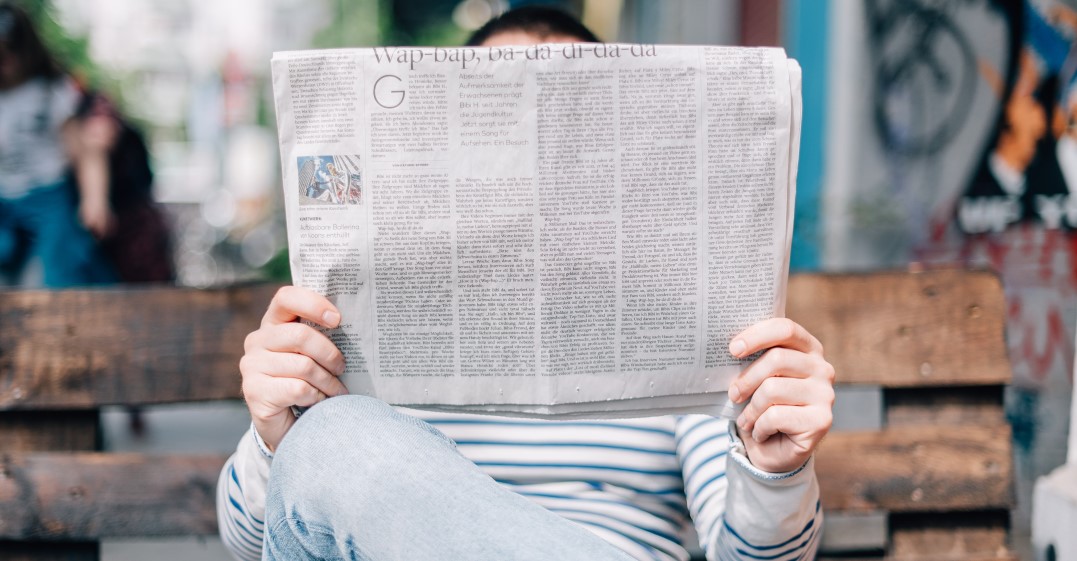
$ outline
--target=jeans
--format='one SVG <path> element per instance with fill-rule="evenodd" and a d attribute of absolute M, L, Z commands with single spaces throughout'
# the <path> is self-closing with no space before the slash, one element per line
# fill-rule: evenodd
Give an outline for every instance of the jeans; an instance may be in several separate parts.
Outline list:
<path fill-rule="evenodd" d="M 13 199 L 0 199 L 0 281 L 18 282 L 29 259 L 36 258 L 40 260 L 43 271 L 43 285 L 48 288 L 63 288 L 116 282 L 117 278 L 113 268 L 98 246 L 97 241 L 80 223 L 70 187 L 63 181 L 55 184 L 36 188 L 21 197 Z"/>
<path fill-rule="evenodd" d="M 504 488 L 458 452 L 453 442 L 426 422 L 398 412 L 377 399 L 360 396 L 340 396 L 324 401 L 304 413 L 285 437 L 274 456 L 268 489 L 263 560 L 297 560 L 301 559 L 403 561 L 444 560 L 557 560 L 628 561 L 630 556 L 581 527 Z"/>

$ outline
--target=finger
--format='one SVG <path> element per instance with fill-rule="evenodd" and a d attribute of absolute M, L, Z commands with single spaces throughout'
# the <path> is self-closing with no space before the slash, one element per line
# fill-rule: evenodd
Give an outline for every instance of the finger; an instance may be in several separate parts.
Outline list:
<path fill-rule="evenodd" d="M 798 448 L 798 453 L 810 453 L 830 428 L 832 421 L 832 414 L 828 408 L 813 406 L 809 407 L 787 406 L 780 405 L 771 407 L 757 420 L 751 434 L 752 439 L 760 443 L 779 433 L 787 435 L 791 443 Z"/>
<path fill-rule="evenodd" d="M 309 357 L 331 373 L 339 377 L 345 371 L 345 358 L 334 343 L 320 331 L 308 325 L 300 323 L 287 323 L 265 327 L 249 334 L 244 343 L 245 353 L 254 353 L 260 350 L 284 353 L 295 353 Z"/>
<path fill-rule="evenodd" d="M 764 380 L 773 377 L 808 378 L 818 378 L 829 382 L 833 382 L 834 372 L 833 367 L 819 355 L 810 354 L 777 346 L 769 350 L 749 365 L 730 385 L 728 391 L 731 399 L 736 403 L 740 403 L 750 398 Z"/>
<path fill-rule="evenodd" d="M 294 286 L 286 286 L 279 289 L 271 301 L 262 321 L 262 326 L 275 325 L 294 321 L 298 319 L 305 319 L 329 328 L 337 327 L 341 317 L 338 309 L 323 296 L 308 289 Z"/>
<path fill-rule="evenodd" d="M 781 405 L 795 406 L 822 405 L 832 408 L 834 397 L 834 392 L 831 385 L 814 379 L 802 379 L 778 377 L 764 379 L 738 418 L 737 423 L 740 428 L 745 431 L 752 431 L 758 418 L 770 407 Z"/>
<path fill-rule="evenodd" d="M 276 353 L 268 351 L 256 351 L 244 355 L 240 362 L 241 372 L 261 374 L 282 380 L 287 379 L 297 379 L 303 381 L 329 396 L 334 396 L 348 393 L 347 389 L 340 380 L 308 356 L 292 353 Z M 293 405 L 296 403 L 286 403 L 282 405 Z"/>
<path fill-rule="evenodd" d="M 252 416 L 258 419 L 267 420 L 281 414 L 291 415 L 290 407 L 294 405 L 305 407 L 315 404 L 327 398 L 326 394 L 305 381 L 297 378 L 277 378 L 265 375 L 259 375 L 244 379 L 243 392 Z"/>
<path fill-rule="evenodd" d="M 820 342 L 804 328 L 795 322 L 786 318 L 771 318 L 754 324 L 733 338 L 729 346 L 730 353 L 736 357 L 741 358 L 771 347 L 783 347 L 801 351 L 806 353 L 822 355 L 823 348 Z"/>

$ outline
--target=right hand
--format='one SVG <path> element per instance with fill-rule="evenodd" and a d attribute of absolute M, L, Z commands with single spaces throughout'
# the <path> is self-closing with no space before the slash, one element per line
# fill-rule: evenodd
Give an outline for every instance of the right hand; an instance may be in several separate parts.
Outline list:
<path fill-rule="evenodd" d="M 345 360 L 338 348 L 323 334 L 313 327 L 299 322 L 302 318 L 330 329 L 339 325 L 341 317 L 339 310 L 323 296 L 301 287 L 285 286 L 275 294 L 262 320 L 260 328 L 247 336 L 244 345 L 245 353 L 239 364 L 242 377 L 242 390 L 256 430 L 271 451 L 275 449 L 296 420 L 290 406 L 310 406 L 329 397 L 349 393 L 338 377 L 344 372 Z"/>

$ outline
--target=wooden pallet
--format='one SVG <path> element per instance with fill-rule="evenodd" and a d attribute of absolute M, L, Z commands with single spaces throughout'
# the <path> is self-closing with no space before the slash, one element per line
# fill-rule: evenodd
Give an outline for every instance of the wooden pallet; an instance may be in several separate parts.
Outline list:
<path fill-rule="evenodd" d="M 215 535 L 214 489 L 223 456 L 114 454 L 100 452 L 99 408 L 106 405 L 140 405 L 239 399 L 238 361 L 246 334 L 255 328 L 275 288 L 266 284 L 210 290 L 162 288 L 51 292 L 20 291 L 0 292 L 0 560 L 98 560 L 98 541 L 109 537 Z M 876 388 L 882 395 L 884 418 L 879 430 L 832 433 L 821 446 L 817 460 L 831 554 L 849 557 L 933 560 L 1008 558 L 1009 510 L 1013 506 L 1011 442 L 1002 412 L 1002 388 L 1011 376 L 1003 339 L 1004 302 L 1000 282 L 990 273 L 959 271 L 857 275 L 804 275 L 791 278 L 788 313 L 822 340 L 843 384 Z"/>
<path fill-rule="evenodd" d="M 883 273 L 859 275 L 805 275 L 791 278 L 787 314 L 822 340 L 828 358 L 836 368 L 838 386 L 869 388 L 881 394 L 880 426 L 875 430 L 833 431 L 818 449 L 816 466 L 828 521 L 824 530 L 827 554 L 883 556 L 894 559 L 1009 559 L 1009 511 L 1014 506 L 1011 432 L 1003 413 L 1003 388 L 1012 375 L 1004 341 L 1005 300 L 999 279 L 991 273 L 947 270 L 921 273 Z M 872 525 L 881 522 L 881 539 L 871 540 Z"/>

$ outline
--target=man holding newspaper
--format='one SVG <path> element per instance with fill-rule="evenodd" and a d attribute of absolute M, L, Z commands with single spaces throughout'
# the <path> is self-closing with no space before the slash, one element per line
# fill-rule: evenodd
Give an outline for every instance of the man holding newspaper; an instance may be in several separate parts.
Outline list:
<path fill-rule="evenodd" d="M 370 104 L 341 92 L 322 108 L 390 112 L 416 98 L 423 99 L 421 125 L 395 113 L 377 113 L 368 126 L 385 134 L 359 142 L 341 172 L 367 181 L 362 205 L 304 207 L 300 165 L 316 158 L 298 153 L 294 144 L 331 145 L 335 133 L 299 104 L 296 88 L 348 60 L 322 55 L 316 68 L 305 58 L 284 59 L 294 121 L 280 126 L 286 179 L 296 184 L 288 206 L 295 286 L 277 292 L 258 329 L 248 336 L 240 368 L 253 424 L 222 471 L 217 501 L 222 539 L 237 559 L 686 559 L 697 539 L 708 559 L 812 559 L 820 538 L 821 514 L 811 455 L 831 425 L 833 371 L 815 337 L 782 317 L 799 114 L 798 70 L 778 55 L 696 49 L 684 55 L 705 69 L 564 66 L 544 76 L 483 69 L 494 57 L 665 56 L 666 47 L 614 45 L 597 48 L 594 35 L 569 15 L 543 8 L 520 8 L 489 22 L 469 43 L 486 51 L 383 50 L 376 54 L 417 73 L 384 73 L 370 88 Z M 734 116 L 671 102 L 649 107 L 645 93 L 625 95 L 658 79 L 669 94 L 712 103 L 725 98 L 728 67 L 786 88 L 784 103 L 756 109 L 743 97 Z M 520 151 L 498 180 L 472 177 L 444 157 L 456 147 L 485 144 Z M 589 145 L 620 141 L 585 156 L 557 151 L 581 128 L 601 130 L 602 108 L 619 94 L 616 135 L 582 139 Z M 455 64 L 454 91 L 477 93 L 448 110 L 444 82 L 417 58 Z M 697 122 L 752 135 L 727 147 L 713 137 L 700 149 L 692 131 Z M 761 179 L 766 184 L 751 207 L 720 189 Z M 448 299 L 440 302 L 429 272 L 443 266 L 454 275 Z M 608 193 L 617 204 L 604 206 L 599 193 L 570 192 L 577 183 L 602 192 L 616 175 L 619 188 Z M 587 112 L 558 106 L 559 91 L 595 103 Z M 468 126 L 467 116 L 437 124 L 457 109 L 481 114 L 483 126 Z M 451 184 L 453 211 L 430 218 Z M 753 116 L 778 126 L 755 131 L 741 125 Z M 540 90 L 537 110 L 514 90 Z M 616 89 L 593 88 L 593 77 L 618 81 Z M 408 126 L 413 135 L 388 140 L 393 126 Z M 467 236 L 496 229 L 498 244 Z M 444 240 L 454 256 L 441 261 L 435 247 Z M 634 135 L 654 120 L 662 130 L 645 129 L 650 145 Z M 380 400 L 423 407 L 398 411 Z M 607 290 L 585 290 L 607 277 Z M 639 276 L 658 263 L 654 279 Z M 645 171 L 661 165 L 660 181 Z"/>

